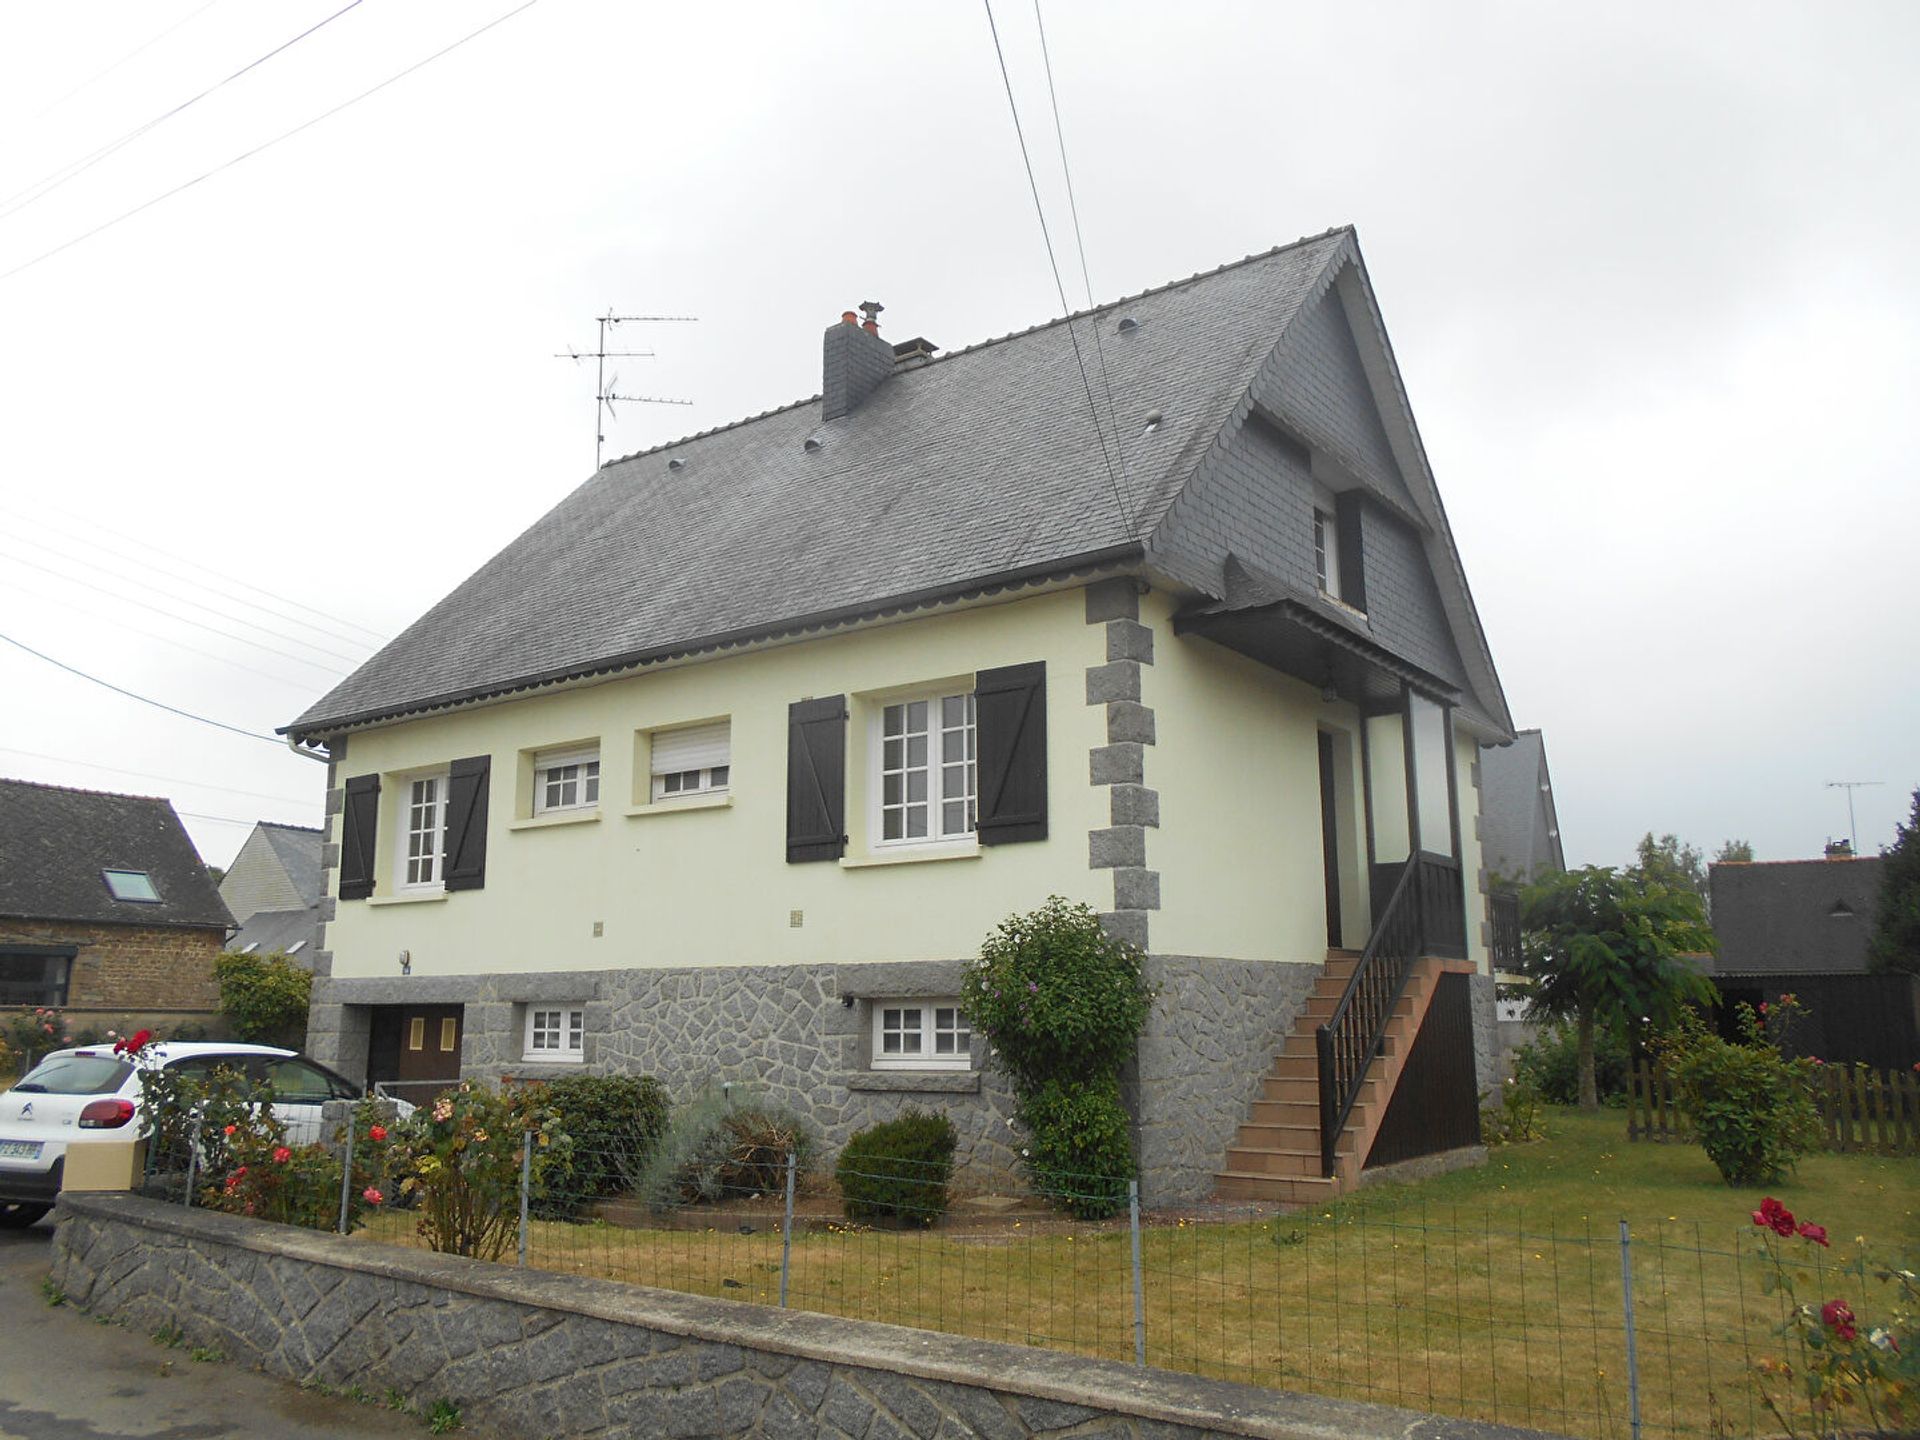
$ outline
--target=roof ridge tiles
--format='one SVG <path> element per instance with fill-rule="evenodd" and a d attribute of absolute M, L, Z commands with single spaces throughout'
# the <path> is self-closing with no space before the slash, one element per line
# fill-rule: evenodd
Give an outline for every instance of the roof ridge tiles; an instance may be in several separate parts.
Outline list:
<path fill-rule="evenodd" d="M 145 801 L 172 806 L 171 797 L 120 791 L 107 791 L 84 787 L 37 781 L 14 777 L 0 777 L 0 786 L 13 785 L 83 795 L 99 796 L 113 799 Z"/>
<path fill-rule="evenodd" d="M 931 356 L 925 363 L 914 368 L 915 373 L 985 349 L 1168 292 L 1286 252 L 1354 232 L 1354 225 L 1346 223 L 1256 252 L 1228 262 L 1106 301 L 1097 303 L 1024 328 L 1013 330 Z M 821 398 L 818 393 L 624 455 L 603 463 L 601 470 L 651 456 L 791 410 L 815 403 Z"/>

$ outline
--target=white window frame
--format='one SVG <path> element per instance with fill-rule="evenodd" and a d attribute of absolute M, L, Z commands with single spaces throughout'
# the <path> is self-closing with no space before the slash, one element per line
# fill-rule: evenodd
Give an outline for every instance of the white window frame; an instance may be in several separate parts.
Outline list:
<path fill-rule="evenodd" d="M 528 1003 L 525 1009 L 522 1061 L 530 1063 L 581 1063 L 584 1059 L 584 1006 L 564 1004 Z M 549 1037 L 554 1043 L 536 1047 L 536 1037 Z"/>
<path fill-rule="evenodd" d="M 443 891 L 444 885 L 449 787 L 449 771 L 441 771 L 404 775 L 400 780 L 400 803 L 396 808 L 395 881 L 397 889 L 410 892 Z M 416 814 L 422 802 L 416 798 L 416 787 L 423 784 L 433 784 L 435 813 L 431 822 L 437 828 L 437 845 L 424 871 L 414 867 L 413 838 L 421 832 L 416 823 Z"/>
<path fill-rule="evenodd" d="M 869 730 L 867 773 L 870 845 L 877 849 L 972 843 L 977 834 L 978 778 L 978 740 L 977 715 L 973 689 L 944 688 L 889 698 L 874 705 Z M 911 836 L 911 809 L 925 805 L 926 834 Z M 926 705 L 926 729 L 909 730 L 914 705 Z M 956 726 L 946 722 L 946 702 L 962 703 L 962 722 Z M 924 739 L 926 756 L 919 766 L 912 763 L 912 740 Z M 912 778 L 925 775 L 925 796 L 920 800 L 911 799 Z M 889 811 L 899 811 L 901 835 L 887 837 Z M 900 778 L 900 800 L 889 803 L 887 781 L 897 774 Z M 947 807 L 953 803 L 962 806 L 960 825 L 949 829 Z M 948 760 L 946 742 L 949 735 L 959 737 L 960 757 Z M 902 731 L 897 737 L 888 735 L 890 713 L 901 713 Z M 896 738 L 902 747 L 897 758 L 887 747 Z M 957 793 L 948 786 L 958 783 Z"/>
<path fill-rule="evenodd" d="M 1339 554 L 1339 539 L 1337 513 L 1330 497 L 1323 503 L 1317 499 L 1313 512 L 1313 540 L 1318 588 L 1322 593 L 1336 599 L 1342 599 Z"/>
<path fill-rule="evenodd" d="M 924 997 L 916 998 L 878 998 L 871 1000 L 871 1068 L 878 1070 L 942 1070 L 963 1071 L 971 1069 L 971 1027 L 956 997 Z M 918 1035 L 921 1048 L 916 1053 L 900 1049 L 890 1052 L 885 1047 L 889 1035 Z M 944 1035 L 955 1048 L 943 1053 L 936 1048 Z M 953 1023 L 943 1027 L 936 1022 L 949 1017 Z"/>
<path fill-rule="evenodd" d="M 729 792 L 731 780 L 731 722 L 731 718 L 652 732 L 649 744 L 649 800 L 653 803 L 671 802 Z M 663 771 L 658 768 L 660 743 L 690 732 L 701 732 L 709 742 L 700 758 L 710 759 L 708 764 Z M 716 761 L 713 757 L 723 749 L 725 758 Z"/>
<path fill-rule="evenodd" d="M 533 815 L 538 816 L 548 814 L 598 810 L 600 802 L 600 754 L 598 745 L 560 752 L 548 752 L 535 755 L 533 769 Z M 548 799 L 549 786 L 562 791 L 560 798 Z M 553 772 L 565 770 L 571 767 L 576 772 L 569 776 L 554 776 Z M 572 799 L 565 798 L 565 788 L 572 786 Z"/>

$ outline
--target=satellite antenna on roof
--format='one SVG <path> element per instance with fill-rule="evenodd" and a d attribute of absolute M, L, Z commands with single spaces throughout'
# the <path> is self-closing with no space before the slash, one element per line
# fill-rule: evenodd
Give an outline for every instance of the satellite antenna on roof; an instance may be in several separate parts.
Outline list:
<path fill-rule="evenodd" d="M 1869 781 L 1826 782 L 1825 788 L 1838 788 L 1846 790 L 1849 813 L 1849 828 L 1850 848 L 1858 854 L 1857 827 L 1855 823 L 1854 808 L 1854 791 L 1859 788 L 1877 786 L 1886 782 Z"/>
<path fill-rule="evenodd" d="M 610 358 L 653 358 L 654 352 L 614 352 L 606 348 L 609 327 L 627 323 L 652 323 L 695 322 L 699 317 L 672 315 L 648 315 L 626 316 L 615 315 L 610 308 L 607 314 L 595 318 L 599 328 L 599 338 L 596 350 L 589 352 L 556 352 L 554 358 L 567 358 L 577 363 L 591 357 L 597 362 L 596 401 L 596 471 L 603 462 L 605 420 L 615 414 L 615 403 L 692 405 L 692 400 L 680 398 L 617 394 L 618 375 L 607 375 L 605 361 Z"/>

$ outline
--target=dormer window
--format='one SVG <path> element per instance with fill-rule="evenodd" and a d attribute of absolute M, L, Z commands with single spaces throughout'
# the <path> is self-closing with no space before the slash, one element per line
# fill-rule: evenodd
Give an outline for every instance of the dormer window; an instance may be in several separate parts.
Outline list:
<path fill-rule="evenodd" d="M 1366 612 L 1366 605 L 1362 555 L 1362 499 L 1359 490 L 1336 492 L 1318 484 L 1314 488 L 1311 536 L 1316 583 L 1321 594 L 1355 611 Z"/>
<path fill-rule="evenodd" d="M 161 899 L 148 872 L 132 870 L 102 870 L 102 877 L 113 898 L 118 901 L 141 903 L 159 903 Z"/>
<path fill-rule="evenodd" d="M 1337 598 L 1340 594 L 1337 518 L 1332 509 L 1316 507 L 1313 513 L 1313 539 L 1316 579 L 1321 592 Z"/>

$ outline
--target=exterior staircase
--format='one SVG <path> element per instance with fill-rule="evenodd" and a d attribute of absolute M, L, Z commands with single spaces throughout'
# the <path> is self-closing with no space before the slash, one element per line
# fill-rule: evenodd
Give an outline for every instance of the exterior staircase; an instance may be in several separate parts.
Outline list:
<path fill-rule="evenodd" d="M 1216 1173 L 1216 1194 L 1221 1200 L 1305 1205 L 1319 1203 L 1354 1188 L 1442 975 L 1473 972 L 1469 961 L 1425 956 L 1415 961 L 1387 1020 L 1379 1051 L 1367 1068 L 1355 1103 L 1335 1144 L 1334 1175 L 1323 1174 L 1316 1030 L 1333 1012 L 1360 959 L 1359 952 L 1332 950 L 1309 998 L 1261 1082 L 1261 1091 L 1226 1158 L 1226 1169 Z"/>

